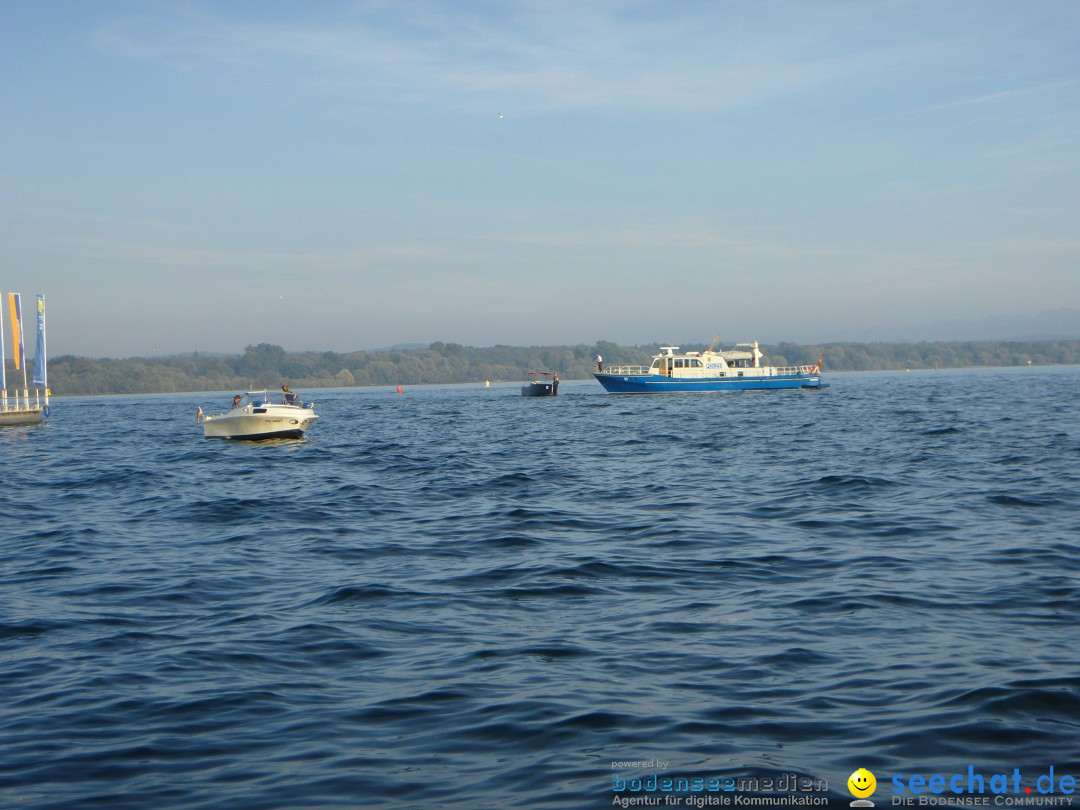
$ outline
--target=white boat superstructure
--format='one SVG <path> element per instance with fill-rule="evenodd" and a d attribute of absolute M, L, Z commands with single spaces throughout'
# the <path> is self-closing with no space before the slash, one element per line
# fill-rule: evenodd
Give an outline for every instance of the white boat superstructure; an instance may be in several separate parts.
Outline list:
<path fill-rule="evenodd" d="M 301 438 L 304 433 L 318 418 L 312 402 L 271 402 L 266 390 L 245 392 L 228 412 L 203 416 L 200 408 L 199 414 L 206 438 L 254 439 L 283 438 Z"/>

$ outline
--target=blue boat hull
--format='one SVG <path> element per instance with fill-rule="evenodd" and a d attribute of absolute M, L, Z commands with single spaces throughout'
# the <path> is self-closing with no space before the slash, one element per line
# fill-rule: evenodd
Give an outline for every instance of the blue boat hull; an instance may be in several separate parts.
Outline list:
<path fill-rule="evenodd" d="M 657 375 L 625 375 L 602 373 L 593 373 L 598 382 L 610 393 L 678 393 L 778 389 L 814 389 L 826 387 L 827 383 L 822 382 L 819 375 L 781 375 L 768 377 L 674 378 Z"/>

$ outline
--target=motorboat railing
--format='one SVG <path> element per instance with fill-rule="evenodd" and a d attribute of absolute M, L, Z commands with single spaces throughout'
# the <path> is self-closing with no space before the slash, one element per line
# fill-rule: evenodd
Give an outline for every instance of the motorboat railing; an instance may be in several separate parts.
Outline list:
<path fill-rule="evenodd" d="M 616 366 L 612 365 L 605 368 L 601 373 L 631 376 L 641 376 L 650 374 L 650 368 L 646 366 L 636 365 L 626 365 Z"/>

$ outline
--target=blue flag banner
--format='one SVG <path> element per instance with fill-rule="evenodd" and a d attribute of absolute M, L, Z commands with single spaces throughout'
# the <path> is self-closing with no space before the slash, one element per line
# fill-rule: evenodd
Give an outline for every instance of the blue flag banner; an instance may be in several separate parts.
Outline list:
<path fill-rule="evenodd" d="M 45 328 L 44 299 L 43 295 L 37 295 L 37 336 L 33 382 L 33 386 L 47 387 L 46 351 L 45 346 Z"/>

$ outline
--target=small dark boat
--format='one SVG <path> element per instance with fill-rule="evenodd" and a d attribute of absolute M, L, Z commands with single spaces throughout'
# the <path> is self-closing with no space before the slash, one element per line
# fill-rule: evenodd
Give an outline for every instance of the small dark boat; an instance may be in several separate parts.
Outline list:
<path fill-rule="evenodd" d="M 548 372 L 529 372 L 527 378 L 522 387 L 522 395 L 534 397 L 545 396 L 557 396 L 559 383 L 558 373 Z"/>

